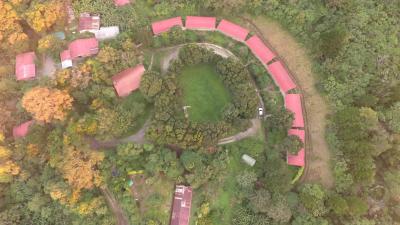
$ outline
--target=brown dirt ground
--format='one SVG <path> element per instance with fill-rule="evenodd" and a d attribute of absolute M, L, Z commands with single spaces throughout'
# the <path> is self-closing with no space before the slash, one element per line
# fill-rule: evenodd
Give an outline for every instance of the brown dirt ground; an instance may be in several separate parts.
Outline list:
<path fill-rule="evenodd" d="M 316 83 L 315 76 L 312 71 L 312 65 L 310 60 L 304 47 L 299 44 L 292 36 L 275 21 L 262 17 L 258 17 L 252 21 L 257 26 L 264 37 L 273 47 L 278 54 L 285 62 L 287 67 L 292 71 L 292 75 L 296 78 L 303 91 L 303 95 L 306 109 L 308 125 L 312 148 L 308 152 L 307 160 L 308 167 L 302 181 L 318 182 L 330 189 L 334 184 L 334 180 L 331 169 L 330 160 L 330 152 L 325 139 L 326 125 L 326 117 L 329 113 L 329 108 L 325 101 L 319 93 L 315 86 Z"/>

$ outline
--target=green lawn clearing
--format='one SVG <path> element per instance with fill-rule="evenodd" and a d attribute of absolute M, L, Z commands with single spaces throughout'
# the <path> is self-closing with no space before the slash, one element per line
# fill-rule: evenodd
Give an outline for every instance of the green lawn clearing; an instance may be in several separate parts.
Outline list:
<path fill-rule="evenodd" d="M 189 119 L 196 122 L 212 122 L 221 120 L 224 107 L 231 102 L 231 97 L 229 92 L 224 85 L 220 77 L 217 73 L 212 65 L 202 64 L 185 68 L 178 77 L 179 83 L 183 90 L 183 104 L 191 107 L 188 109 L 189 115 Z"/>

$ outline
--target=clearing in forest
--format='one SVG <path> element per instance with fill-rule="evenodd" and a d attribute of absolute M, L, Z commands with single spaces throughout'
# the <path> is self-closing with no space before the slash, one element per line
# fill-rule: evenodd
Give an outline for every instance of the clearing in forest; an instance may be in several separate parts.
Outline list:
<path fill-rule="evenodd" d="M 192 66 L 183 69 L 182 73 L 178 75 L 178 80 L 183 92 L 183 105 L 191 107 L 188 109 L 189 119 L 196 122 L 215 122 L 221 120 L 224 107 L 228 105 L 231 101 L 231 97 L 227 88 L 225 87 L 220 75 L 218 75 L 214 66 L 206 64 L 202 64 L 198 65 Z"/>
<path fill-rule="evenodd" d="M 325 138 L 326 126 L 326 117 L 329 113 L 329 107 L 316 88 L 316 82 L 315 75 L 312 71 L 312 62 L 308 57 L 305 48 L 300 45 L 292 36 L 275 21 L 262 17 L 258 17 L 252 21 L 257 26 L 264 37 L 274 48 L 278 54 L 285 62 L 288 67 L 293 73 L 299 85 L 302 87 L 307 115 L 307 119 L 312 145 L 312 150 L 308 152 L 307 160 L 308 164 L 308 170 L 303 179 L 309 181 L 319 182 L 328 188 L 333 186 L 334 182 L 330 162 L 330 152 Z"/>

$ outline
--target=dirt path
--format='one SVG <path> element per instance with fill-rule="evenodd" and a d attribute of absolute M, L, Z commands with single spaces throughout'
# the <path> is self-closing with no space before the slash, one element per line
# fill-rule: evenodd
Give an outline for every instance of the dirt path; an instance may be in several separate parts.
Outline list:
<path fill-rule="evenodd" d="M 100 189 L 108 204 L 110 208 L 116 219 L 117 225 L 129 225 L 129 222 L 124 212 L 115 198 L 115 197 L 112 193 L 107 187 L 102 187 Z"/>
<path fill-rule="evenodd" d="M 252 126 L 245 131 L 238 133 L 235 135 L 219 140 L 218 145 L 222 145 L 232 143 L 243 139 L 257 135 L 261 128 L 261 123 L 260 119 L 252 119 L 251 122 L 252 122 Z"/>
<path fill-rule="evenodd" d="M 316 83 L 315 76 L 312 71 L 312 66 L 311 61 L 307 56 L 307 52 L 291 35 L 291 34 L 281 27 L 278 23 L 263 17 L 259 17 L 253 21 L 265 38 L 273 47 L 278 54 L 283 60 L 294 76 L 302 89 L 304 98 L 307 115 L 308 128 L 312 146 L 309 150 L 307 158 L 308 167 L 303 179 L 305 181 L 315 181 L 320 183 L 329 188 L 334 185 L 334 181 L 331 170 L 330 159 L 330 152 L 325 139 L 326 121 L 326 117 L 329 113 L 329 108 L 325 101 L 318 92 L 315 86 Z"/>

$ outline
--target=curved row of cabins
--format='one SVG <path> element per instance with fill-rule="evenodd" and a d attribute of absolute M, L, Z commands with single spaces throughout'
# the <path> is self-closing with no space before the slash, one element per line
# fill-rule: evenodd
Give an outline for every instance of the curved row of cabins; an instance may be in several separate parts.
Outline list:
<path fill-rule="evenodd" d="M 183 25 L 183 21 L 181 17 L 176 17 L 152 23 L 152 30 L 155 36 L 168 31 L 174 27 L 181 27 L 182 29 L 218 31 L 235 40 L 245 43 L 252 52 L 265 67 L 280 90 L 284 98 L 285 108 L 294 114 L 294 119 L 292 124 L 292 128 L 288 131 L 288 135 L 298 136 L 301 141 L 305 144 L 305 135 L 302 99 L 301 94 L 296 94 L 291 91 L 297 88 L 296 84 L 283 64 L 272 50 L 256 35 L 250 36 L 249 30 L 227 20 L 222 20 L 218 23 L 216 17 L 209 17 L 187 16 L 185 20 L 185 25 Z M 173 208 L 170 225 L 189 225 L 190 205 L 186 203 L 192 200 L 184 199 L 180 196 L 174 198 Z M 304 167 L 305 163 L 305 149 L 303 148 L 295 155 L 287 153 L 287 164 L 294 166 Z M 189 210 L 187 209 L 189 205 Z"/>
<path fill-rule="evenodd" d="M 218 23 L 216 17 L 209 17 L 187 16 L 184 27 L 182 17 L 176 17 L 152 23 L 152 30 L 154 35 L 158 35 L 168 31 L 174 27 L 181 27 L 182 29 L 218 31 L 235 40 L 245 43 L 252 52 L 265 67 L 280 90 L 284 98 L 285 108 L 294 114 L 294 120 L 288 134 L 298 136 L 303 143 L 305 143 L 305 132 L 304 125 L 303 108 L 300 94 L 291 93 L 297 88 L 295 83 L 284 65 L 273 51 L 256 35 L 250 36 L 249 30 L 227 20 L 222 20 Z M 176 186 L 170 225 L 185 225 L 189 224 L 192 193 L 192 188 L 183 186 Z M 140 80 L 145 71 L 143 64 L 138 66 L 124 70 L 112 78 L 115 90 L 119 97 L 123 97 L 128 95 L 140 87 Z M 64 51 L 60 54 L 63 68 L 72 66 L 72 60 L 76 60 L 83 57 L 94 55 L 98 53 L 98 40 L 94 38 L 79 39 L 70 43 L 68 49 Z M 35 56 L 34 52 L 17 55 L 16 62 L 16 74 L 17 80 L 27 80 L 35 77 Z M 287 154 L 287 164 L 294 166 L 304 167 L 305 163 L 305 149 L 301 148 L 297 155 Z M 33 121 L 28 121 L 13 129 L 13 134 L 15 138 L 25 136 L 29 128 Z"/>

